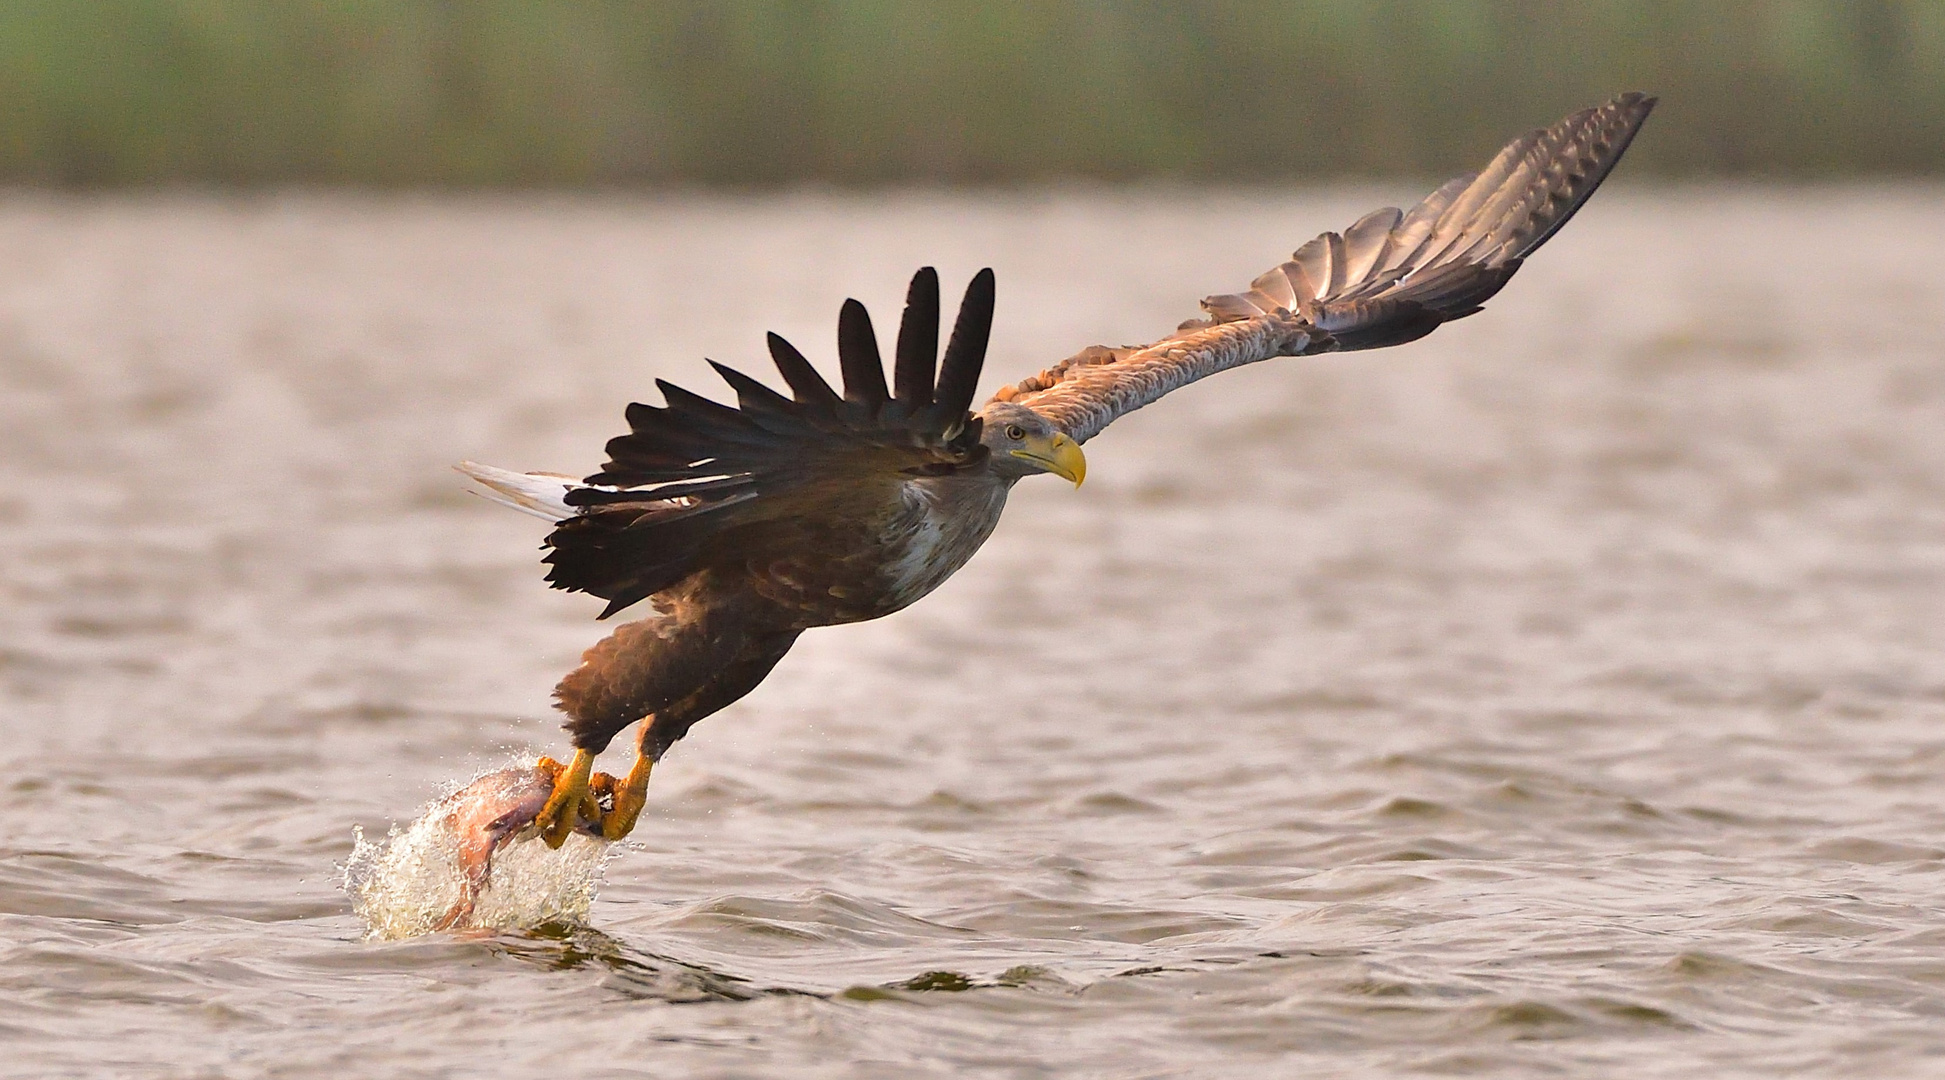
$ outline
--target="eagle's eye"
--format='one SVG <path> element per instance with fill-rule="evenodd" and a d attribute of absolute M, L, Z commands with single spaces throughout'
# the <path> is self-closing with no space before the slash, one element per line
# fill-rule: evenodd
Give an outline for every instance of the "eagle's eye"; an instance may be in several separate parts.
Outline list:
<path fill-rule="evenodd" d="M 1022 441 L 1025 437 L 1026 433 L 1020 425 L 1015 424 L 1006 426 L 1004 433 L 1008 439 L 1016 441 Z"/>

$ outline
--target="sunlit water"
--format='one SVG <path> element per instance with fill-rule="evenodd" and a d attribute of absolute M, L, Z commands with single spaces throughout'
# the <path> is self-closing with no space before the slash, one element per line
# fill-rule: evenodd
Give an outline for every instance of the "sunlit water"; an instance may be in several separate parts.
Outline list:
<path fill-rule="evenodd" d="M 912 268 L 939 264 L 951 290 L 989 262 L 1001 281 L 989 386 L 1091 344 L 1149 337 L 1394 192 L 713 199 L 5 198 L 0 224 L 0 719 L 7 737 L 0 815 L 0 1074 L 41 1077 L 908 1076 L 1935 1075 L 1945 1071 L 1945 237 L 1945 188 L 1618 190 L 1602 194 L 1482 315 L 1401 350 L 1265 364 L 1182 391 L 1091 442 L 1088 486 L 1024 483 L 989 547 L 935 596 L 891 620 L 809 634 L 758 693 L 700 726 L 657 771 L 646 815 L 579 925 L 374 942 L 341 886 L 357 825 L 376 840 L 455 783 L 513 757 L 565 751 L 546 695 L 601 629 L 597 601 L 542 587 L 538 522 L 463 495 L 451 461 L 586 472 L 656 375 L 712 389 L 705 356 L 760 370 L 761 332 L 778 329 L 828 366 L 838 303 L 856 294 L 889 326 Z"/>

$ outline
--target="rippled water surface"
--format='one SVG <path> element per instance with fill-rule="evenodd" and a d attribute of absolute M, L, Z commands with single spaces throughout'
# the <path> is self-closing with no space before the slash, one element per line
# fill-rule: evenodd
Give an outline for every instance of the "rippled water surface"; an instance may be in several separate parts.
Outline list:
<path fill-rule="evenodd" d="M 704 724 L 657 770 L 648 812 L 580 927 L 370 943 L 338 883 L 356 825 L 380 832 L 477 770 L 564 747 L 546 695 L 596 637 L 599 601 L 544 589 L 535 550 L 544 525 L 462 494 L 453 460 L 585 473 L 655 376 L 713 388 L 704 356 L 758 369 L 762 331 L 779 330 L 828 363 L 838 303 L 856 294 L 890 323 L 911 269 L 936 262 L 952 287 L 990 262 L 1002 289 L 990 386 L 1090 344 L 1154 337 L 1317 232 L 1412 191 L 754 199 L 0 199 L 0 720 L 7 738 L 0 798 L 0 1074 L 45 1077 L 901 1076 L 1938 1075 L 1945 1072 L 1945 440 L 1945 188 L 1615 190 L 1602 195 L 1481 315 L 1400 350 L 1265 364 L 1184 390 L 1091 442 L 1089 484 L 1023 483 L 994 541 L 938 594 L 890 620 L 809 634 L 759 692 Z"/>

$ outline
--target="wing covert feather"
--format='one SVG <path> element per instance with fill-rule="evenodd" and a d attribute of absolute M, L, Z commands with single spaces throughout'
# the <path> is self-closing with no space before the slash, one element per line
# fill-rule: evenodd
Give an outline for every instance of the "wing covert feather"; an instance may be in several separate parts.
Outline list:
<path fill-rule="evenodd" d="M 1032 378 L 1002 389 L 993 400 L 1018 402 L 1033 409 L 1078 442 L 1085 442 L 1117 417 L 1140 408 L 1179 387 L 1220 371 L 1284 355 L 1301 355 L 1324 334 L 1295 316 L 1285 313 L 1198 327 L 1147 347 L 1119 349 L 1093 347 Z"/>

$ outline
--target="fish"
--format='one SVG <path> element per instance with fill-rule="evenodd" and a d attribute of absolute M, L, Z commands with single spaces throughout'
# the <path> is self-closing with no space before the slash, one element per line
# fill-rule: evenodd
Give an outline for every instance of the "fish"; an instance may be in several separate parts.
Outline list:
<path fill-rule="evenodd" d="M 490 885 L 493 856 L 511 842 L 537 835 L 532 823 L 546 804 L 555 786 L 555 772 L 540 766 L 506 768 L 483 775 L 434 805 L 433 814 L 445 813 L 446 822 L 456 839 L 456 854 L 463 876 L 460 900 L 432 927 L 436 930 L 452 929 L 466 923 L 472 916 L 480 894 Z M 597 839 L 603 838 L 599 823 L 578 817 L 574 830 Z"/>

